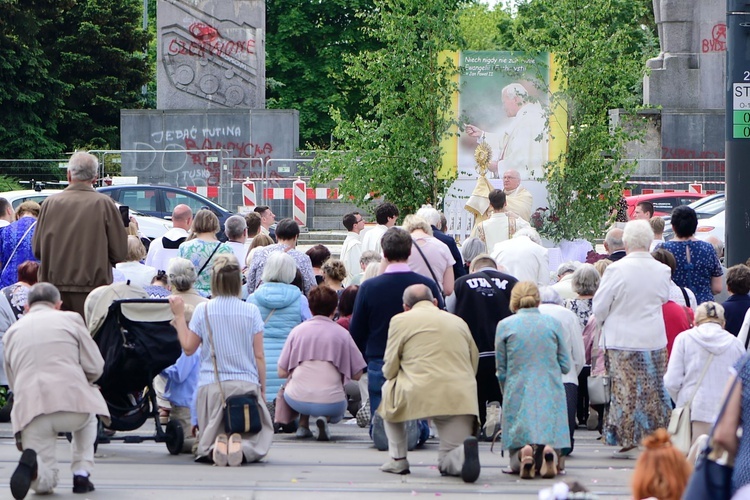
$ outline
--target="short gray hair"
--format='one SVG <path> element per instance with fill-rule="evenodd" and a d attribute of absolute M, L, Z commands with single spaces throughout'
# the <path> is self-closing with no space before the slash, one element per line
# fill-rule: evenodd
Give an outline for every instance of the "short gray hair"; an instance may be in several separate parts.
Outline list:
<path fill-rule="evenodd" d="M 79 151 L 72 155 L 68 163 L 68 171 L 71 175 L 71 179 L 79 181 L 87 181 L 96 179 L 98 173 L 99 163 L 97 157 L 87 152 Z"/>
<path fill-rule="evenodd" d="M 296 264 L 293 258 L 285 252 L 274 252 L 269 256 L 262 273 L 262 281 L 265 283 L 274 282 L 290 284 L 294 279 L 296 275 Z"/>
<path fill-rule="evenodd" d="M 580 295 L 594 295 L 599 286 L 601 280 L 601 276 L 594 265 L 587 263 L 581 265 L 574 271 L 571 282 L 571 286 L 573 291 Z"/>
<path fill-rule="evenodd" d="M 429 223 L 423 218 L 419 216 L 414 214 L 410 214 L 405 217 L 403 224 L 403 229 L 410 233 L 418 229 L 420 229 L 431 236 L 433 233 Z"/>
<path fill-rule="evenodd" d="M 642 220 L 632 220 L 627 223 L 623 232 L 623 241 L 628 251 L 649 251 L 651 243 L 654 237 L 654 234 L 648 221 Z"/>
<path fill-rule="evenodd" d="M 557 269 L 557 275 L 560 276 L 570 273 L 572 273 L 580 266 L 580 262 L 574 261 L 568 261 L 559 265 Z"/>
<path fill-rule="evenodd" d="M 624 248 L 623 235 L 623 230 L 617 227 L 613 227 L 608 230 L 605 236 L 605 241 L 607 248 L 609 252 L 613 252 Z"/>
<path fill-rule="evenodd" d="M 530 227 L 524 227 L 516 232 L 513 237 L 525 236 L 529 238 L 533 242 L 541 246 L 542 244 L 541 238 L 538 232 L 534 229 Z"/>
<path fill-rule="evenodd" d="M 59 291 L 53 284 L 45 282 L 39 282 L 30 287 L 27 296 L 27 303 L 29 307 L 38 302 L 44 302 L 54 304 L 58 303 L 61 299 L 61 296 Z"/>
<path fill-rule="evenodd" d="M 481 254 L 486 253 L 486 245 L 479 238 L 473 237 L 465 240 L 460 250 L 462 255 L 465 262 L 472 262 L 475 258 Z"/>
<path fill-rule="evenodd" d="M 539 287 L 539 291 L 540 295 L 541 303 L 550 304 L 562 305 L 563 301 L 560 295 L 555 289 L 550 286 L 543 286 Z"/>
<path fill-rule="evenodd" d="M 197 279 L 197 275 L 195 267 L 191 261 L 185 258 L 175 257 L 169 261 L 167 272 L 169 282 L 178 292 L 186 292 L 192 288 Z"/>
<path fill-rule="evenodd" d="M 224 226 L 226 236 L 231 240 L 233 240 L 241 237 L 247 228 L 247 224 L 244 217 L 240 215 L 233 215 L 226 219 Z"/>
<path fill-rule="evenodd" d="M 424 219 L 429 224 L 432 226 L 439 227 L 440 225 L 440 214 L 435 208 L 430 205 L 423 205 L 416 213 L 416 215 Z"/>

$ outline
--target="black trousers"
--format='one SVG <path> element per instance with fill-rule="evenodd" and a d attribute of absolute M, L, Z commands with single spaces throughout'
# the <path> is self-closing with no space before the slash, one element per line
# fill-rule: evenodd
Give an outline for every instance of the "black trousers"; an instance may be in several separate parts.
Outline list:
<path fill-rule="evenodd" d="M 576 420 L 576 416 L 577 402 L 579 398 L 578 386 L 572 383 L 564 383 L 564 385 L 566 396 L 566 401 L 570 439 L 571 445 L 569 449 L 563 449 L 563 455 L 568 455 L 573 451 L 574 445 L 574 433 L 577 425 Z"/>
<path fill-rule="evenodd" d="M 477 376 L 476 374 L 477 386 L 477 393 L 479 408 L 480 425 L 483 426 L 486 420 L 486 403 L 496 401 L 502 405 L 502 395 L 496 373 L 496 361 L 494 356 L 479 357 Z"/>
<path fill-rule="evenodd" d="M 578 422 L 582 425 L 586 425 L 589 413 L 589 400 L 588 395 L 587 380 L 590 375 L 591 369 L 590 365 L 585 365 L 580 373 L 578 377 L 577 406 L 577 414 Z"/>

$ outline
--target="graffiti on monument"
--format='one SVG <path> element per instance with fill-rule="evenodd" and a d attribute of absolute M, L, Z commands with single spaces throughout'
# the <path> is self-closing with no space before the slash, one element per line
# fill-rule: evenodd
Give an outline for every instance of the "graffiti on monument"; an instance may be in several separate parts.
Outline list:
<path fill-rule="evenodd" d="M 726 52 L 726 46 L 727 26 L 723 23 L 717 23 L 712 27 L 710 36 L 701 40 L 701 49 L 703 53 L 718 52 Z"/>
<path fill-rule="evenodd" d="M 242 11 L 227 10 L 213 2 L 202 2 L 178 0 L 170 0 L 163 3 L 159 34 L 161 59 L 160 73 L 165 76 L 170 89 L 165 95 L 164 108 L 236 107 L 253 108 L 262 107 L 264 66 L 261 27 L 251 26 L 247 18 L 235 14 Z M 249 2 L 229 2 L 227 4 L 241 4 Z"/>

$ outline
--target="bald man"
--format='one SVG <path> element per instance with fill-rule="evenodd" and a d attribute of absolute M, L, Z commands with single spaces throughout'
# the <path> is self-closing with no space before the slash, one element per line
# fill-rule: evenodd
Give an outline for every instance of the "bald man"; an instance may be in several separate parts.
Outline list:
<path fill-rule="evenodd" d="M 480 472 L 477 440 L 474 435 L 478 422 L 478 407 L 475 377 L 478 365 L 478 351 L 468 326 L 462 319 L 438 308 L 437 301 L 428 287 L 423 284 L 415 284 L 406 288 L 402 296 L 404 312 L 393 317 L 390 322 L 382 375 L 386 380 L 382 390 L 382 402 L 377 410 L 384 419 L 390 460 L 380 468 L 385 473 L 408 474 L 406 421 L 431 418 L 437 428 L 439 437 L 438 468 L 442 475 L 460 476 L 466 482 L 476 482 Z"/>
<path fill-rule="evenodd" d="M 623 238 L 623 229 L 615 227 L 610 229 L 606 234 L 603 245 L 608 254 L 607 258 L 613 262 L 615 262 L 623 258 L 626 254 Z"/>
<path fill-rule="evenodd" d="M 506 196 L 507 210 L 517 215 L 526 222 L 529 222 L 532 212 L 533 198 L 532 194 L 521 185 L 521 177 L 518 171 L 514 170 L 508 170 L 503 173 L 503 190 Z"/>
<path fill-rule="evenodd" d="M 193 217 L 192 211 L 190 207 L 184 204 L 180 204 L 174 207 L 172 214 L 172 219 L 173 227 L 165 233 L 163 237 L 154 239 L 151 243 L 145 262 L 149 266 L 156 268 L 158 270 L 166 271 L 170 260 L 178 255 L 179 245 L 187 239 L 188 231 L 192 225 Z"/>

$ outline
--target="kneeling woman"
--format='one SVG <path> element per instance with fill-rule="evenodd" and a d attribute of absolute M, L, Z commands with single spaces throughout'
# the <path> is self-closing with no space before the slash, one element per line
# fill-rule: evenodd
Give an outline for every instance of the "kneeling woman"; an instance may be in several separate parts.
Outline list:
<path fill-rule="evenodd" d="M 570 448 L 570 436 L 568 428 L 565 391 L 562 381 L 562 375 L 569 372 L 572 365 L 560 323 L 550 316 L 539 313 L 540 296 L 537 286 L 531 282 L 520 282 L 513 287 L 509 307 L 515 314 L 499 322 L 496 333 L 496 349 L 497 375 L 504 397 L 502 430 L 503 447 L 510 451 L 510 468 L 515 473 L 520 473 L 522 479 L 532 479 L 538 471 L 545 478 L 554 477 L 562 467 L 557 463 L 560 448 Z"/>
<path fill-rule="evenodd" d="M 327 286 L 317 286 L 310 291 L 308 297 L 312 318 L 295 327 L 288 336 L 278 361 L 278 375 L 288 379 L 284 392 L 284 399 L 292 410 L 301 414 L 299 427 L 309 438 L 312 434 L 309 428 L 309 417 L 314 415 L 318 433 L 317 440 L 329 441 L 328 422 L 335 423 L 342 419 L 347 408 L 347 397 L 343 386 L 350 380 L 358 380 L 361 376 L 366 363 L 348 331 L 332 320 L 338 301 L 338 294 Z M 298 436 L 304 435 L 298 431 Z"/>
<path fill-rule="evenodd" d="M 180 342 L 186 355 L 192 355 L 202 343 L 200 357 L 200 367 L 196 405 L 198 425 L 200 433 L 196 461 L 203 462 L 213 462 L 217 465 L 238 465 L 243 462 L 255 462 L 266 456 L 272 443 L 273 429 L 271 418 L 264 401 L 265 375 L 265 360 L 263 346 L 263 321 L 257 306 L 240 300 L 242 277 L 237 258 L 232 254 L 223 254 L 215 257 L 210 267 L 211 275 L 211 300 L 196 307 L 188 328 L 184 316 L 184 302 L 180 296 L 170 296 L 170 301 Z M 261 430 L 254 434 L 233 434 L 228 437 L 224 433 L 223 415 L 224 399 L 232 396 L 254 394 L 260 403 L 258 407 L 262 424 Z"/>

